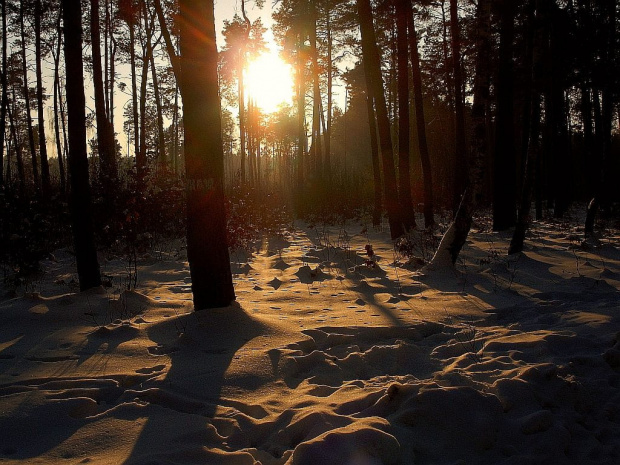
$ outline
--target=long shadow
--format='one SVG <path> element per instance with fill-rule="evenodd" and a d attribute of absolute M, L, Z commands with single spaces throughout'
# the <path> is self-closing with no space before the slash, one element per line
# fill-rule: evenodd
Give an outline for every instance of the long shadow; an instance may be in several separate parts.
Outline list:
<path fill-rule="evenodd" d="M 270 333 L 269 328 L 249 316 L 240 305 L 236 303 L 230 307 L 191 313 L 153 326 L 148 331 L 148 336 L 155 343 L 149 350 L 153 357 L 168 356 L 172 363 L 164 379 L 153 380 L 130 394 L 139 401 L 146 401 L 150 408 L 144 410 L 146 420 L 132 451 L 124 464 L 149 463 L 167 463 L 170 459 L 175 463 L 208 463 L 204 447 L 217 445 L 222 448 L 221 440 L 211 422 L 219 408 L 223 408 L 222 389 L 227 386 L 232 390 L 249 386 L 259 380 L 226 378 L 226 373 L 237 351 L 253 338 Z M 130 418 L 135 410 L 132 406 L 126 413 Z"/>

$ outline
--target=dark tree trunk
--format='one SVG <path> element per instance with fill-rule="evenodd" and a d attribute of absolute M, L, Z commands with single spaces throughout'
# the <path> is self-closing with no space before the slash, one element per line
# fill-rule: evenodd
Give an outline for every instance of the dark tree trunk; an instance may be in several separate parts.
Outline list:
<path fill-rule="evenodd" d="M 19 193 L 21 198 L 23 198 L 25 194 L 26 183 L 25 176 L 25 171 L 21 146 L 20 142 L 17 137 L 17 129 L 13 117 L 13 112 L 11 108 L 6 109 L 8 112 L 10 128 L 10 132 L 13 138 L 13 144 L 15 148 L 15 152 L 18 175 Z M 15 93 L 13 90 L 13 102 L 15 102 Z"/>
<path fill-rule="evenodd" d="M 328 9 L 327 14 L 327 95 L 327 110 L 326 127 L 324 133 L 325 157 L 324 163 L 325 177 L 331 189 L 331 131 L 333 107 L 333 97 L 332 93 L 333 89 L 333 75 L 332 62 L 333 44 L 331 26 L 331 13 Z"/>
<path fill-rule="evenodd" d="M 367 88 L 367 95 L 366 99 L 370 138 L 371 152 L 373 172 L 374 204 L 372 218 L 372 222 L 374 226 L 380 225 L 382 213 L 382 191 L 381 174 L 379 150 L 378 145 L 376 120 L 373 102 L 370 91 Z"/>
<path fill-rule="evenodd" d="M 425 228 L 430 228 L 434 226 L 434 211 L 433 186 L 431 164 L 426 134 L 426 122 L 423 103 L 422 80 L 418 47 L 417 33 L 415 27 L 413 13 L 410 8 L 408 13 L 409 23 L 409 38 L 411 54 L 415 112 L 418 137 L 418 144 L 422 168 L 424 188 L 424 210 Z"/>
<path fill-rule="evenodd" d="M 23 88 L 25 104 L 26 118 L 28 130 L 29 145 L 33 174 L 33 178 L 36 192 L 40 192 L 41 185 L 40 181 L 38 163 L 35 144 L 34 131 L 32 124 L 30 100 L 28 80 L 28 72 L 26 56 L 26 38 L 24 18 L 24 1 L 22 0 L 20 3 L 19 17 L 20 21 L 22 66 L 23 76 Z"/>
<path fill-rule="evenodd" d="M 64 25 L 66 76 L 66 94 L 69 134 L 69 167 L 71 174 L 71 212 L 74 243 L 80 289 L 84 290 L 101 285 L 100 271 L 96 251 L 91 213 L 91 196 L 90 192 L 86 137 L 85 99 L 82 54 L 82 20 L 80 0 L 62 0 Z"/>
<path fill-rule="evenodd" d="M 136 158 L 138 192 L 143 192 L 145 184 L 148 169 L 147 158 L 146 123 L 146 113 L 147 91 L 149 64 L 153 52 L 151 43 L 152 35 L 152 30 L 148 16 L 144 13 L 145 35 L 145 44 L 143 45 L 141 78 L 140 91 L 140 127 L 139 150 L 137 160 Z"/>
<path fill-rule="evenodd" d="M 513 75 L 514 71 L 513 58 L 514 25 L 515 5 L 513 0 L 501 0 L 500 5 L 500 23 L 499 70 L 498 74 L 496 96 L 496 125 L 494 159 L 493 194 L 493 230 L 498 231 L 503 231 L 515 225 L 516 219 L 516 161 L 514 129 L 514 90 Z"/>
<path fill-rule="evenodd" d="M 594 225 L 596 216 L 601 206 L 607 208 L 612 199 L 608 177 L 606 173 L 610 171 L 613 115 L 614 101 L 614 81 L 615 73 L 611 72 L 605 75 L 602 85 L 602 101 L 600 115 L 600 125 L 597 125 L 597 133 L 600 126 L 600 138 L 597 134 L 602 153 L 597 188 L 594 196 L 588 206 L 585 224 L 585 236 L 589 238 L 594 232 Z M 605 54 L 604 58 L 608 68 L 613 69 L 614 63 L 614 52 L 616 48 L 616 20 L 617 16 L 616 7 L 616 2 L 610 0 L 607 4 L 605 29 L 606 33 Z M 595 90 L 596 97 L 595 102 L 599 99 Z"/>
<path fill-rule="evenodd" d="M 226 234 L 226 220 L 224 204 L 223 175 L 224 170 L 217 68 L 217 52 L 215 40 L 214 5 L 212 0 L 197 2 L 190 0 L 180 0 L 181 91 L 184 110 L 187 193 L 187 244 L 195 310 L 228 306 L 235 299 Z"/>
<path fill-rule="evenodd" d="M 138 101 L 137 78 L 137 71 L 135 59 L 135 23 L 136 19 L 135 14 L 131 11 L 131 16 L 127 19 L 129 31 L 130 45 L 130 68 L 132 83 L 132 108 L 134 132 L 134 155 L 137 167 L 137 162 L 140 155 L 140 133 L 139 124 Z"/>
<path fill-rule="evenodd" d="M 173 70 L 175 77 L 178 83 L 180 78 L 179 57 L 178 57 L 171 39 L 170 33 L 166 23 L 165 18 L 161 4 L 160 0 L 154 0 L 155 9 L 160 27 Z"/>
<path fill-rule="evenodd" d="M 90 0 L 91 19 L 90 24 L 90 31 L 92 50 L 93 82 L 95 102 L 95 106 L 97 130 L 97 146 L 99 154 L 100 179 L 104 188 L 104 194 L 107 198 L 113 191 L 112 187 L 117 177 L 117 168 L 115 154 L 115 144 L 113 130 L 107 116 L 101 60 L 100 27 L 99 8 L 99 0 Z"/>
<path fill-rule="evenodd" d="M 361 33 L 364 68 L 375 104 L 383 170 L 384 182 L 384 200 L 388 216 L 392 241 L 402 236 L 405 232 L 400 215 L 400 207 L 394 163 L 394 158 L 390 127 L 381 72 L 380 62 L 373 21 L 372 9 L 369 0 L 357 0 L 357 4 Z"/>
<path fill-rule="evenodd" d="M 297 60 L 297 130 L 298 132 L 297 137 L 298 141 L 297 154 L 297 178 L 298 188 L 302 187 L 304 180 L 304 156 L 306 140 L 305 123 L 305 97 L 304 74 L 303 44 L 303 40 L 300 33 L 298 41 Z"/>
<path fill-rule="evenodd" d="M 528 99 L 531 108 L 525 108 L 529 113 L 529 127 L 523 129 L 528 131 L 527 152 L 523 174 L 523 180 L 516 225 L 507 254 L 519 253 L 523 250 L 525 235 L 531 223 L 531 204 L 535 186 L 541 170 L 540 149 L 541 89 L 541 84 L 543 73 L 543 57 L 547 41 L 544 23 L 541 19 L 547 15 L 547 0 L 530 0 L 535 9 L 530 9 L 530 16 L 528 20 L 528 37 L 533 37 L 533 42 L 531 46 L 531 58 L 529 74 L 530 83 L 529 90 L 530 95 Z"/>
<path fill-rule="evenodd" d="M 50 174 L 47 150 L 45 128 L 43 94 L 42 71 L 41 29 L 41 21 L 43 13 L 42 9 L 41 0 L 35 0 L 34 22 L 35 24 L 35 52 L 37 91 L 36 89 L 37 101 L 38 125 L 38 134 L 39 150 L 41 161 L 41 168 L 42 188 L 44 199 L 49 195 L 51 187 L 50 180 Z"/>
<path fill-rule="evenodd" d="M 450 0 L 450 22 L 454 92 L 455 118 L 455 152 L 453 168 L 454 187 L 452 208 L 455 213 L 461 202 L 467 181 L 466 137 L 465 136 L 465 111 L 463 93 L 463 81 L 461 61 L 461 43 L 460 24 L 458 16 L 458 0 Z"/>
<path fill-rule="evenodd" d="M 406 230 L 415 229 L 416 225 L 414 207 L 411 192 L 410 133 L 409 98 L 409 61 L 407 31 L 408 18 L 411 13 L 410 0 L 396 0 L 396 7 L 397 82 L 398 90 L 398 132 L 399 188 L 401 212 L 401 219 Z"/>
<path fill-rule="evenodd" d="M 311 147 L 314 169 L 314 174 L 317 179 L 321 180 L 323 173 L 323 159 L 320 129 L 321 98 L 317 42 L 317 15 L 315 2 L 310 2 L 311 13 L 310 30 L 310 51 L 312 66 L 313 102 L 312 129 Z"/>
<path fill-rule="evenodd" d="M 54 88 L 53 97 L 54 123 L 57 157 L 59 166 L 60 186 L 61 195 L 64 197 L 67 192 L 65 166 L 61 141 L 60 120 L 60 108 L 59 101 L 61 97 L 60 70 L 60 55 L 62 43 L 62 5 L 61 5 L 56 24 L 57 39 L 54 57 Z"/>
<path fill-rule="evenodd" d="M 246 181 L 246 153 L 247 149 L 246 147 L 247 143 L 246 138 L 246 123 L 247 119 L 245 105 L 245 87 L 243 73 L 244 67 L 243 58 L 240 58 L 240 64 L 237 72 L 238 76 L 238 96 L 239 118 L 240 142 L 240 152 L 241 150 L 240 159 L 240 181 L 243 185 Z M 240 53 L 241 57 L 244 53 Z"/>
<path fill-rule="evenodd" d="M 1 79 L 2 91 L 0 107 L 0 188 L 2 188 L 4 181 L 4 148 L 6 117 L 8 106 L 7 72 L 7 21 L 6 17 L 7 13 L 6 8 L 6 0 L 1 0 L 2 28 L 2 72 Z"/>
<path fill-rule="evenodd" d="M 490 22 L 490 0 L 479 0 L 476 15 L 476 24 L 474 96 L 472 108 L 472 123 L 473 127 L 470 151 L 469 178 L 467 187 L 460 206 L 457 211 L 454 221 L 442 239 L 441 243 L 432 260 L 430 266 L 439 268 L 455 264 L 459 254 L 466 241 L 472 222 L 473 214 L 482 193 L 482 186 L 484 178 L 484 167 L 487 153 L 488 143 L 486 112 L 489 100 L 491 31 Z"/>

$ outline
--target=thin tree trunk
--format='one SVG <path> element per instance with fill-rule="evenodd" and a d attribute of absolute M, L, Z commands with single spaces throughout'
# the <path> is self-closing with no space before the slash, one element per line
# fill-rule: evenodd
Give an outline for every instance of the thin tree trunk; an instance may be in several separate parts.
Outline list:
<path fill-rule="evenodd" d="M 372 218 L 372 222 L 374 226 L 380 225 L 382 213 L 382 190 L 381 175 L 380 160 L 378 144 L 377 128 L 373 101 L 370 90 L 368 88 L 366 92 L 367 94 L 366 101 L 369 127 L 370 141 L 373 172 L 374 204 Z"/>
<path fill-rule="evenodd" d="M 409 40 L 411 53 L 414 99 L 419 151 L 422 168 L 424 188 L 424 219 L 425 228 L 431 228 L 435 225 L 434 216 L 433 184 L 432 177 L 431 164 L 426 133 L 426 122 L 424 110 L 422 84 L 422 76 L 420 66 L 420 59 L 418 49 L 418 43 L 413 14 L 410 7 L 408 12 L 409 24 Z"/>
<path fill-rule="evenodd" d="M 60 57 L 62 42 L 62 30 L 61 26 L 62 14 L 62 6 L 61 4 L 59 11 L 56 27 L 57 36 L 56 41 L 56 50 L 54 56 L 54 88 L 53 97 L 54 123 L 57 157 L 59 166 L 60 186 L 61 195 L 64 197 L 67 193 L 66 184 L 66 177 L 64 160 L 61 141 L 60 126 L 60 113 L 59 102 L 61 91 L 60 76 L 59 72 L 60 64 Z"/>
<path fill-rule="evenodd" d="M 297 161 L 297 179 L 298 187 L 302 187 L 304 180 L 304 167 L 305 159 L 304 155 L 306 139 L 305 126 L 305 96 L 304 75 L 303 44 L 303 40 L 300 33 L 298 44 L 297 57 L 297 126 L 298 135 Z"/>
<path fill-rule="evenodd" d="M 41 19 L 43 14 L 42 9 L 41 0 L 35 0 L 35 10 L 34 14 L 35 26 L 35 51 L 37 92 L 38 134 L 39 150 L 41 161 L 41 173 L 43 194 L 45 199 L 49 195 L 51 187 L 45 128 L 43 94 L 42 69 L 41 31 Z"/>
<path fill-rule="evenodd" d="M 372 10 L 369 0 L 356 0 L 361 32 L 363 59 L 365 72 L 371 93 L 375 102 L 384 179 L 384 198 L 387 210 L 392 241 L 405 234 L 400 214 L 399 200 L 394 162 L 394 158 L 390 127 L 385 97 L 378 50 L 373 22 Z"/>
<path fill-rule="evenodd" d="M 137 167 L 137 162 L 140 155 L 140 138 L 138 105 L 137 82 L 137 71 L 135 59 L 135 23 L 136 19 L 133 11 L 131 16 L 128 20 L 130 43 L 130 68 L 132 83 L 132 106 L 134 133 L 134 155 Z"/>
<path fill-rule="evenodd" d="M 240 60 L 239 67 L 237 71 L 238 77 L 238 96 L 239 118 L 240 144 L 240 152 L 241 150 L 240 159 L 240 181 L 242 185 L 246 183 L 246 121 L 245 96 L 245 87 L 243 74 L 244 66 L 243 62 L 244 60 L 242 50 L 240 53 Z"/>
<path fill-rule="evenodd" d="M 181 89 L 184 111 L 187 188 L 187 246 L 195 310 L 227 306 L 235 299 L 226 234 L 226 217 L 224 204 L 223 174 L 224 170 L 220 112 L 220 97 L 218 92 L 217 59 L 213 0 L 198 2 L 190 0 L 180 0 L 180 19 L 182 78 Z"/>
<path fill-rule="evenodd" d="M 21 198 L 24 198 L 26 185 L 25 174 L 25 170 L 23 161 L 22 148 L 20 143 L 17 138 L 17 128 L 16 128 L 13 116 L 13 111 L 11 108 L 7 108 L 9 118 L 10 132 L 12 135 L 15 147 L 16 161 L 18 173 L 19 193 Z M 15 102 L 15 92 L 13 88 L 13 102 Z"/>
<path fill-rule="evenodd" d="M 312 65 L 313 100 L 312 131 L 311 146 L 314 169 L 315 176 L 320 180 L 323 174 L 323 159 L 320 131 L 320 120 L 321 98 L 319 78 L 318 50 L 317 47 L 317 21 L 316 2 L 310 2 L 311 13 L 310 26 L 310 52 Z"/>
<path fill-rule="evenodd" d="M 327 108 L 326 127 L 324 133 L 325 157 L 324 163 L 325 177 L 329 187 L 331 190 L 331 131 L 333 107 L 333 97 L 332 93 L 333 89 L 333 75 L 332 64 L 333 44 L 331 26 L 331 13 L 328 9 L 327 14 Z"/>
<path fill-rule="evenodd" d="M 153 0 L 160 27 L 161 32 L 164 38 L 164 40 L 176 80 L 179 81 L 180 77 L 179 58 L 175 50 L 170 34 L 169 30 L 166 23 L 164 13 L 161 4 L 160 0 Z"/>
<path fill-rule="evenodd" d="M 455 152 L 453 168 L 453 177 L 454 187 L 452 203 L 454 213 L 461 203 L 461 198 L 464 192 L 467 181 L 468 166 L 466 155 L 465 116 L 465 111 L 463 93 L 463 83 L 461 59 L 461 43 L 460 22 L 458 16 L 458 0 L 450 0 L 450 22 L 454 92 L 455 116 Z"/>
<path fill-rule="evenodd" d="M 146 118 L 147 89 L 149 64 L 152 53 L 152 47 L 151 43 L 152 35 L 152 29 L 151 29 L 148 16 L 144 13 L 145 33 L 145 43 L 143 46 L 141 79 L 140 92 L 140 144 L 139 155 L 136 161 L 137 171 L 138 192 L 142 192 L 145 183 L 147 172 Z"/>
<path fill-rule="evenodd" d="M 100 171 L 99 176 L 103 186 L 104 195 L 107 197 L 113 193 L 112 185 L 117 177 L 117 170 L 115 156 L 115 144 L 110 123 L 107 117 L 106 105 L 101 58 L 100 29 L 99 4 L 99 0 L 90 0 L 91 19 L 90 24 L 90 32 L 92 53 L 93 81 L 97 130 L 97 146 L 99 154 L 99 165 Z"/>
<path fill-rule="evenodd" d="M 91 215 L 91 198 L 89 182 L 89 174 L 87 154 L 86 135 L 85 100 L 82 55 L 82 20 L 80 0 L 62 0 L 64 26 L 67 97 L 67 107 L 69 122 L 69 168 L 71 172 L 71 211 L 76 261 L 80 287 L 81 291 L 102 285 L 94 238 L 94 233 Z"/>
<path fill-rule="evenodd" d="M 24 19 L 24 0 L 21 0 L 19 13 L 21 37 L 21 50 L 22 60 L 23 82 L 23 88 L 25 104 L 25 114 L 28 130 L 29 144 L 35 189 L 39 193 L 41 187 L 34 135 L 34 130 L 32 124 L 30 100 L 28 80 L 28 72 L 26 56 L 26 39 Z"/>
<path fill-rule="evenodd" d="M 6 0 L 1 0 L 0 4 L 2 17 L 2 70 L 1 79 L 2 91 L 0 107 L 0 190 L 4 183 L 4 155 L 5 137 L 6 117 L 8 106 L 7 72 L 7 21 Z"/>

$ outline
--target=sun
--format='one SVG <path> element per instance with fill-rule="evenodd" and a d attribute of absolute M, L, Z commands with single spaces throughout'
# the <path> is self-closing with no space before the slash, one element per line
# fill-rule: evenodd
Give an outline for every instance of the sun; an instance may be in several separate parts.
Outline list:
<path fill-rule="evenodd" d="M 271 51 L 262 54 L 250 62 L 246 71 L 245 80 L 246 90 L 248 98 L 252 98 L 265 114 L 275 112 L 282 103 L 288 102 L 292 102 L 293 96 L 293 85 L 292 68 L 281 59 L 275 51 Z"/>

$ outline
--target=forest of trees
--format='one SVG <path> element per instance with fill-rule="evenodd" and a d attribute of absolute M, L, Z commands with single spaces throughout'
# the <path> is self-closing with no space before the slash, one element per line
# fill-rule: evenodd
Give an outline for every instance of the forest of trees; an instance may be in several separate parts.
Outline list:
<path fill-rule="evenodd" d="M 385 214 L 394 242 L 416 228 L 433 231 L 440 211 L 449 211 L 453 220 L 432 262 L 438 266 L 455 262 L 468 234 L 476 208 L 491 206 L 495 231 L 514 229 L 510 253 L 521 252 L 530 221 L 548 216 L 562 218 L 575 201 L 586 205 L 585 236 L 595 233 L 596 217 L 616 214 L 620 191 L 613 187 L 620 171 L 620 19 L 616 0 L 280 0 L 274 3 L 273 19 L 248 18 L 248 1 L 238 0 L 240 15 L 225 19 L 223 30 L 216 32 L 212 1 L 168 0 L 1 0 L 0 221 L 0 260 L 18 275 L 35 271 L 38 261 L 73 237 L 81 289 L 101 284 L 96 250 L 117 249 L 134 256 L 159 238 L 186 236 L 196 309 L 226 305 L 235 299 L 226 245 L 236 245 L 254 228 L 274 226 L 285 209 L 293 217 L 334 219 L 365 214 L 377 226 Z M 272 23 L 275 40 L 294 73 L 294 99 L 265 114 L 246 92 L 246 69 L 266 48 L 266 23 Z M 346 97 L 341 109 L 334 96 L 344 91 Z M 222 35 L 217 52 L 215 35 Z"/>

